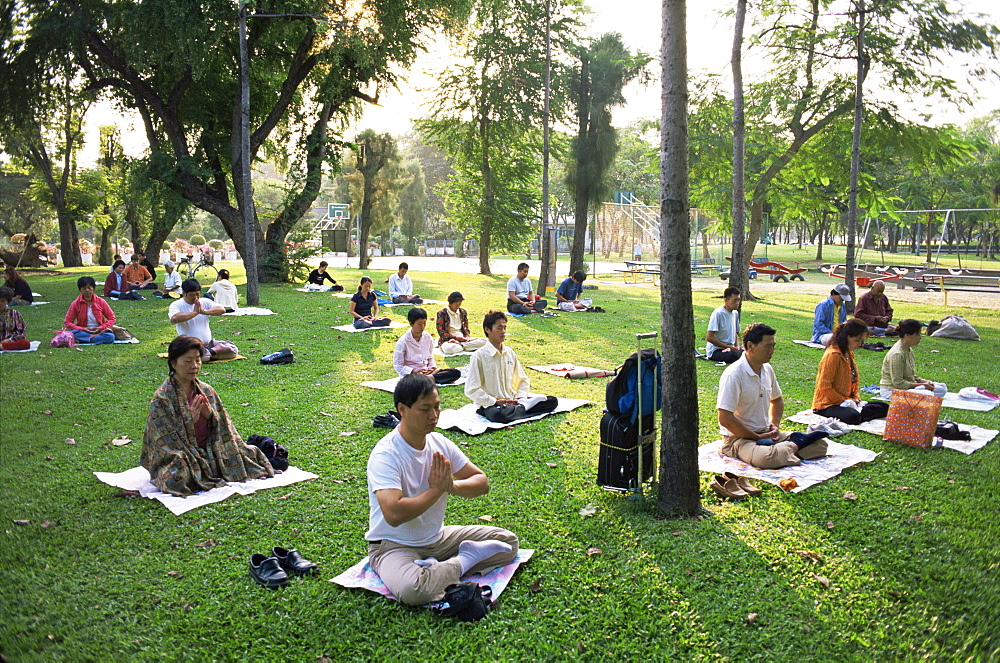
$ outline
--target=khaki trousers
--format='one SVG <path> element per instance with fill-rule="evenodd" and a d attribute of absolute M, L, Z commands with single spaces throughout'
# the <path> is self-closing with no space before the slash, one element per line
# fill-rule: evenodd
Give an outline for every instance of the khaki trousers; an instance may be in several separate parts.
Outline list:
<path fill-rule="evenodd" d="M 470 526 L 444 526 L 439 541 L 423 546 L 413 547 L 386 540 L 370 545 L 368 551 L 371 565 L 388 589 L 403 603 L 409 605 L 421 605 L 441 599 L 447 586 L 458 582 L 462 574 L 460 561 L 456 556 L 461 542 L 469 541 L 499 540 L 509 544 L 512 549 L 509 553 L 499 553 L 488 558 L 471 568 L 468 572 L 482 574 L 512 562 L 518 551 L 518 538 L 512 532 L 496 527 L 474 525 Z M 429 567 L 418 566 L 412 562 L 429 557 L 437 559 L 439 563 Z"/>

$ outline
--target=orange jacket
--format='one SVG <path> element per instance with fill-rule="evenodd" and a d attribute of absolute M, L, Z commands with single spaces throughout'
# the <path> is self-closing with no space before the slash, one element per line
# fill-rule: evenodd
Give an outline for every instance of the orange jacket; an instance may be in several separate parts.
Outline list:
<path fill-rule="evenodd" d="M 837 345 L 831 344 L 825 351 L 819 364 L 812 404 L 813 410 L 818 410 L 839 405 L 848 399 L 859 400 L 859 382 L 856 364 L 852 353 L 848 352 L 846 357 Z"/>
<path fill-rule="evenodd" d="M 152 278 L 147 269 L 140 264 L 130 264 L 125 267 L 123 274 L 126 279 L 129 283 L 139 282 L 140 283 L 148 281 Z"/>

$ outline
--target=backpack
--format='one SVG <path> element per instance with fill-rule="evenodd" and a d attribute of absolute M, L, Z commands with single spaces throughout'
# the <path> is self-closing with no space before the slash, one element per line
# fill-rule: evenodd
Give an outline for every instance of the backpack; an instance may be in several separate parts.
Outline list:
<path fill-rule="evenodd" d="M 294 359 L 294 355 L 290 349 L 286 348 L 267 355 L 260 359 L 260 363 L 266 365 L 280 365 L 293 363 Z"/>
<path fill-rule="evenodd" d="M 633 353 L 616 372 L 615 377 L 610 380 L 606 387 L 606 409 L 614 415 L 627 415 L 630 422 L 634 422 L 637 417 L 636 398 L 638 393 L 636 376 L 638 361 L 638 353 Z M 657 350 L 653 348 L 642 349 L 642 398 L 644 417 L 661 408 L 662 392 L 661 358 Z M 651 402 L 654 407 L 650 409 Z"/>
<path fill-rule="evenodd" d="M 443 602 L 448 605 L 437 609 L 438 614 L 455 617 L 460 621 L 467 622 L 476 621 L 486 616 L 493 605 L 492 599 L 492 589 L 488 586 L 481 586 L 474 582 L 464 582 L 450 585 L 446 587 Z"/>
<path fill-rule="evenodd" d="M 256 446 L 262 451 L 267 458 L 273 469 L 283 471 L 288 469 L 289 465 L 287 458 L 288 454 L 287 449 L 281 445 L 276 443 L 273 438 L 268 436 L 256 435 L 251 435 L 246 441 L 248 445 Z"/>

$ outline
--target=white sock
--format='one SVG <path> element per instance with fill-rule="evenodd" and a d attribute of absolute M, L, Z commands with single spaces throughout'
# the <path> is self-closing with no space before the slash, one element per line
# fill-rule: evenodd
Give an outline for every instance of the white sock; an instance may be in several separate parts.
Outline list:
<path fill-rule="evenodd" d="M 511 552 L 512 548 L 509 544 L 498 540 L 485 540 L 483 541 L 464 541 L 460 543 L 459 550 L 457 557 L 459 558 L 463 575 L 480 562 L 499 553 Z"/>
<path fill-rule="evenodd" d="M 430 557 L 420 560 L 414 560 L 414 564 L 421 567 L 428 568 L 440 562 L 437 559 L 432 557 Z"/>

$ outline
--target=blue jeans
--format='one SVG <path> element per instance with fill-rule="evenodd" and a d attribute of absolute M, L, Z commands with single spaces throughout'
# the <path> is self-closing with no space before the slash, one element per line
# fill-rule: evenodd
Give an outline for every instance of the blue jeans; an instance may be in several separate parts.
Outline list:
<path fill-rule="evenodd" d="M 81 330 L 73 330 L 72 332 L 78 343 L 93 344 L 103 344 L 112 343 L 115 339 L 114 335 L 110 330 L 91 336 L 91 333 Z"/>

